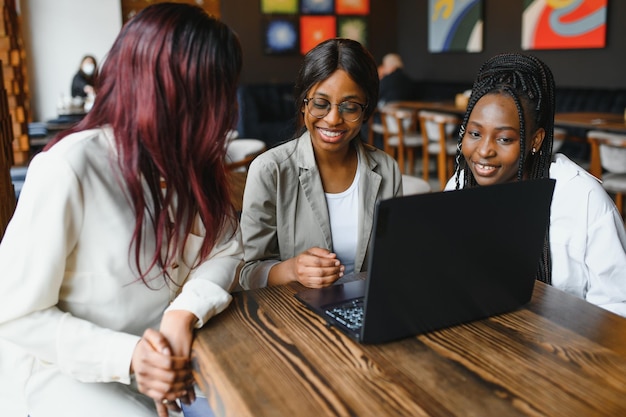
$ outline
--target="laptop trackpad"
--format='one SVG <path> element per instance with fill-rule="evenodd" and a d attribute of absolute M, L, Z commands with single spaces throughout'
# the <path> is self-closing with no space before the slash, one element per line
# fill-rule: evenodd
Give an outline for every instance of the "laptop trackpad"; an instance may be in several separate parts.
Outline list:
<path fill-rule="evenodd" d="M 324 309 L 326 306 L 338 304 L 361 297 L 365 296 L 366 280 L 358 280 L 341 284 L 333 285 L 332 286 L 318 289 L 307 289 L 296 293 L 296 297 L 311 308 L 318 310 Z"/>

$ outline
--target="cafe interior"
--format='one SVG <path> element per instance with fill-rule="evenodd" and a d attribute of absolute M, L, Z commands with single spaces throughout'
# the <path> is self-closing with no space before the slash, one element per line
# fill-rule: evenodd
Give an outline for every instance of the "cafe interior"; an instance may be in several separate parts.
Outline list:
<path fill-rule="evenodd" d="M 483 323 L 424 335 L 384 347 L 354 344 L 331 330 L 293 299 L 293 290 L 282 288 L 241 295 L 233 307 L 218 317 L 197 346 L 198 378 L 216 415 L 363 415 L 445 415 L 520 416 L 543 415 L 626 415 L 626 320 L 545 286 L 539 286 L 528 308 Z M 394 156 L 400 165 L 406 193 L 432 193 L 441 191 L 453 173 L 457 133 L 474 77 L 483 61 L 503 51 L 535 54 L 552 68 L 556 83 L 555 151 L 562 152 L 599 179 L 626 219 L 623 196 L 626 191 L 626 62 L 626 2 L 619 0 L 589 1 L 455 0 L 337 0 L 313 3 L 357 4 L 349 14 L 329 13 L 336 23 L 347 17 L 358 19 L 360 31 L 346 33 L 360 38 L 379 64 L 388 52 L 401 55 L 405 71 L 417 84 L 415 100 L 385 104 L 364 128 L 362 139 Z M 2 1 L 5 19 L 0 45 L 4 86 L 1 120 L 0 179 L 0 237 L 14 210 L 31 159 L 53 135 L 79 120 L 85 109 L 61 110 L 58 101 L 59 90 L 65 91 L 82 55 L 93 52 L 101 61 L 118 30 L 133 13 L 154 1 L 108 0 L 67 0 L 64 7 L 97 9 L 114 27 L 102 27 L 96 15 L 91 16 L 89 39 L 103 33 L 103 39 L 92 40 L 96 50 L 67 41 L 50 47 L 38 25 L 42 13 L 51 13 L 49 0 Z M 304 52 L 299 42 L 282 49 L 267 41 L 268 29 L 276 19 L 289 21 L 296 36 L 305 16 L 301 7 L 307 1 L 294 1 L 296 12 L 284 12 L 279 8 L 291 1 L 250 0 L 193 0 L 232 27 L 240 37 L 244 58 L 239 90 L 239 121 L 229 134 L 227 157 L 234 191 L 233 203 L 239 210 L 249 164 L 261 153 L 292 137 L 294 117 L 293 86 Z M 534 45 L 524 38 L 526 8 L 529 4 L 604 5 L 606 13 L 600 44 Z M 431 20 L 453 12 L 455 7 L 466 7 L 475 17 L 473 44 L 436 44 Z M 35 51 L 62 49 L 64 75 L 40 68 L 54 65 L 50 54 L 38 58 Z M 251 371 L 256 377 L 255 388 L 243 388 Z M 586 18 L 582 8 L 561 20 Z M 314 350 L 330 349 L 324 359 Z M 234 363 L 247 355 L 256 359 Z M 304 326 L 314 329 L 302 337 Z M 64 9 L 58 19 L 69 19 Z"/>

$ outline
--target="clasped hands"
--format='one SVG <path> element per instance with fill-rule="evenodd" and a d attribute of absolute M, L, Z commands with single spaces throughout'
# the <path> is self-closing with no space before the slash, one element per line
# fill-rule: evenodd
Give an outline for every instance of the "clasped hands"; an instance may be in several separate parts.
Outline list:
<path fill-rule="evenodd" d="M 191 313 L 184 311 L 171 311 L 164 314 L 159 332 L 153 329 L 147 329 L 138 343 L 133 354 L 131 365 L 131 372 L 134 372 L 139 391 L 155 400 L 155 405 L 159 417 L 168 417 L 168 409 L 174 411 L 181 411 L 177 399 L 186 404 L 190 404 L 195 400 L 194 383 L 190 358 L 191 345 L 193 338 L 193 328 L 197 318 Z"/>
<path fill-rule="evenodd" d="M 326 249 L 318 247 L 313 247 L 296 256 L 280 263 L 276 265 L 270 270 L 269 284 L 279 284 L 291 281 L 296 281 L 307 287 L 314 288 L 319 288 L 331 285 L 336 281 L 343 276 L 345 268 L 341 263 L 336 254 Z"/>

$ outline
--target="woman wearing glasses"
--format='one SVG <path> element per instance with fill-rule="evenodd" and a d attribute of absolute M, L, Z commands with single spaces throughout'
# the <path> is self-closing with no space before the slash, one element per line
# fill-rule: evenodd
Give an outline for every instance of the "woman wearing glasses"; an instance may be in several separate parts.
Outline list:
<path fill-rule="evenodd" d="M 244 195 L 241 221 L 245 263 L 240 274 L 240 284 L 247 289 L 298 281 L 309 288 L 329 286 L 346 273 L 364 271 L 367 267 L 367 251 L 371 235 L 375 201 L 401 195 L 401 176 L 397 163 L 385 153 L 363 143 L 360 137 L 361 125 L 371 116 L 378 99 L 379 82 L 376 64 L 370 53 L 356 41 L 345 39 L 331 39 L 320 44 L 306 55 L 295 85 L 297 117 L 297 138 L 270 150 L 256 158 L 250 167 Z"/>

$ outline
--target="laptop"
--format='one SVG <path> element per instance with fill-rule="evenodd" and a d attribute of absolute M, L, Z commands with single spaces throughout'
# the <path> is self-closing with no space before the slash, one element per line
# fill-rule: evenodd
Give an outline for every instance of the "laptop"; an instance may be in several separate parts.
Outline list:
<path fill-rule="evenodd" d="M 555 181 L 550 179 L 538 179 L 462 190 L 413 195 L 379 201 L 376 207 L 373 234 L 370 244 L 368 271 L 365 278 L 320 289 L 307 289 L 296 293 L 297 299 L 324 318 L 327 322 L 358 342 L 376 344 L 411 336 L 516 310 L 530 301 L 549 222 L 550 207 Z"/>

